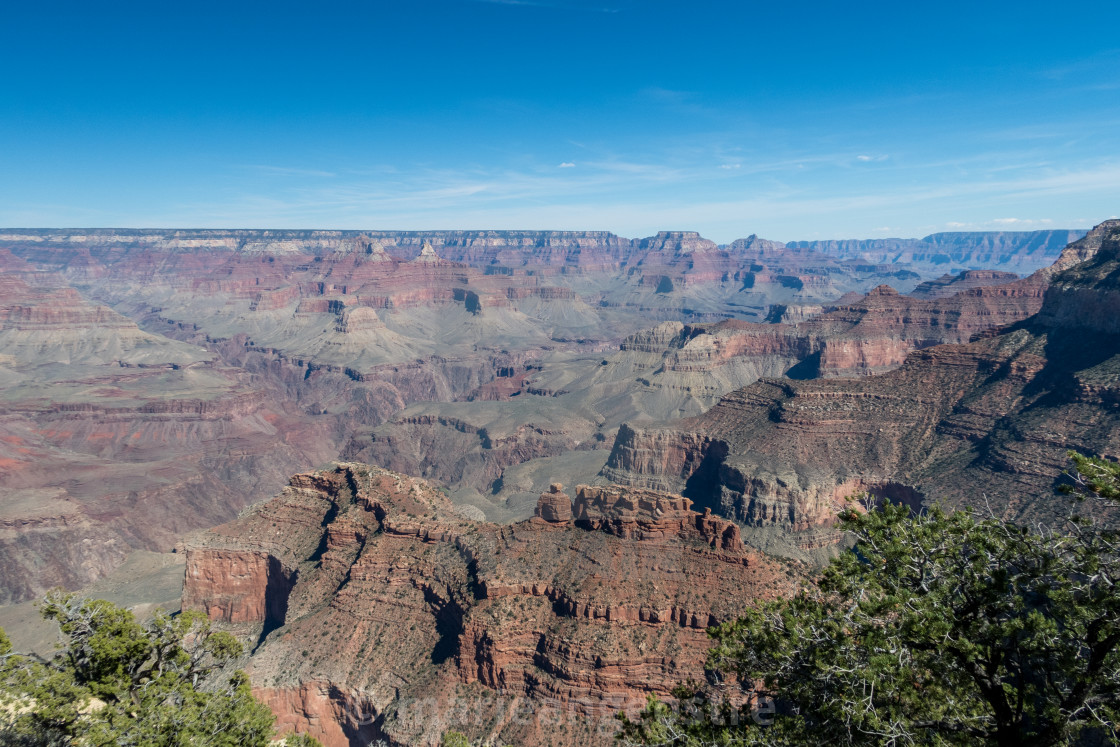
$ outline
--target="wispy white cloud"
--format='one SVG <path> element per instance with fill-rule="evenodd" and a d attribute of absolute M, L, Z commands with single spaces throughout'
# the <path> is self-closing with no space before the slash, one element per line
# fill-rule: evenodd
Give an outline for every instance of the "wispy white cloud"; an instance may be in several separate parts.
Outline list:
<path fill-rule="evenodd" d="M 1009 218 L 996 218 L 988 222 L 1000 226 L 1030 226 L 1051 224 L 1053 221 L 1050 219 L 1031 219 Z"/>
<path fill-rule="evenodd" d="M 338 176 L 335 172 L 313 169 L 298 168 L 256 164 L 248 164 L 245 168 L 255 171 L 278 176 L 294 176 L 317 177 L 328 178 Z"/>
<path fill-rule="evenodd" d="M 846 228 L 856 215 L 868 220 L 862 234 L 920 235 L 917 226 L 871 222 L 876 217 L 942 210 L 949 204 L 967 210 L 1048 200 L 1056 195 L 1115 194 L 1120 187 L 1120 162 L 1062 172 L 1001 180 L 966 180 L 912 188 L 885 187 L 843 192 L 763 182 L 741 182 L 744 191 L 737 194 L 700 190 L 702 172 L 634 162 L 604 162 L 605 169 L 585 165 L 577 171 L 477 171 L 432 170 L 388 179 L 355 181 L 327 186 L 302 185 L 278 198 L 252 194 L 235 195 L 223 202 L 193 205 L 177 219 L 166 219 L 161 224 L 426 228 L 601 228 L 632 236 L 643 236 L 665 228 L 692 226 L 720 242 L 753 232 L 784 240 L 810 235 L 815 227 L 842 226 L 827 231 L 833 237 L 860 230 Z M 1053 225 L 1053 218 L 977 218 L 941 221 L 949 230 L 1028 229 Z M 681 189 L 672 198 L 663 191 L 641 192 L 639 187 L 657 181 L 669 190 Z M 680 200 L 690 184 L 697 185 L 697 198 Z"/>
<path fill-rule="evenodd" d="M 1040 71 L 1039 76 L 1047 80 L 1056 81 L 1062 81 L 1075 76 L 1082 79 L 1088 75 L 1103 73 L 1114 75 L 1120 68 L 1120 49 L 1111 49 L 1106 51 L 1061 65 L 1051 66 Z"/>
<path fill-rule="evenodd" d="M 1012 168 L 997 153 L 975 155 L 963 169 L 960 161 L 924 162 L 896 154 L 882 168 L 856 169 L 853 151 L 786 153 L 767 160 L 762 148 L 733 148 L 725 143 L 707 148 L 693 144 L 612 152 L 600 143 L 581 149 L 579 162 L 535 159 L 522 153 L 508 160 L 517 167 L 425 167 L 403 163 L 389 165 L 363 164 L 343 170 L 238 165 L 208 184 L 205 197 L 181 201 L 150 214 L 127 214 L 110 205 L 96 211 L 57 210 L 53 219 L 40 207 L 7 197 L 0 204 L 0 224 L 299 227 L 376 228 L 539 228 L 604 229 L 632 237 L 676 227 L 691 227 L 720 242 L 754 233 L 777 239 L 892 235 L 917 236 L 937 230 L 1029 230 L 1048 227 L 1084 227 L 1115 210 L 1115 195 L 1120 194 L 1120 160 L 1069 162 L 1061 169 L 1046 161 L 1021 161 L 1023 168 Z M 1078 213 L 1062 212 L 1061 204 L 1076 204 Z M 1069 216 L 1100 213 L 1089 221 Z M 279 177 L 273 180 L 259 179 L 261 172 Z"/>

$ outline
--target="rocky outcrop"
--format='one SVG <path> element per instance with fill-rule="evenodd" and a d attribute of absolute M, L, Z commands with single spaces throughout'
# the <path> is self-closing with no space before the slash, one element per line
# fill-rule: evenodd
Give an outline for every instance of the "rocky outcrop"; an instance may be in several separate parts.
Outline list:
<path fill-rule="evenodd" d="M 1117 234 L 1120 234 L 1120 221 L 1112 220 L 1099 225 L 1084 240 L 1068 247 L 1054 269 L 1044 303 L 1039 315 L 1039 322 L 1047 327 L 1081 330 L 1112 336 L 1120 334 L 1120 259 L 1114 250 Z"/>
<path fill-rule="evenodd" d="M 838 508 L 856 488 L 915 505 L 924 501 L 987 507 L 1018 521 L 1055 523 L 1067 506 L 1055 493 L 1070 450 L 1115 456 L 1120 453 L 1120 329 L 1116 325 L 1116 277 L 1120 259 L 1120 222 L 1108 222 L 1068 249 L 1069 255 L 1091 257 L 1054 275 L 1039 314 L 966 344 L 936 346 L 910 354 L 900 369 L 863 380 L 764 380 L 730 394 L 704 415 L 659 428 L 621 427 L 604 474 L 614 481 L 687 490 L 688 496 L 743 524 L 746 542 L 799 557 L 828 540 L 828 529 Z"/>
<path fill-rule="evenodd" d="M 566 524 L 572 520 L 572 508 L 570 496 L 562 492 L 563 485 L 559 483 L 553 483 L 548 493 L 542 494 L 538 501 L 535 513 L 535 517 L 551 524 Z"/>
<path fill-rule="evenodd" d="M 295 688 L 253 688 L 254 697 L 265 704 L 277 716 L 276 731 L 281 734 L 290 732 L 314 735 L 325 745 L 370 745 L 385 737 L 371 715 L 377 712 L 361 695 L 338 687 L 327 681 L 308 681 Z"/>
<path fill-rule="evenodd" d="M 661 231 L 653 237 L 639 240 L 639 247 L 654 252 L 668 252 L 674 254 L 689 254 L 697 252 L 707 252 L 718 251 L 719 247 L 712 241 L 703 238 L 695 231 Z"/>
<path fill-rule="evenodd" d="M 614 482 L 623 481 L 629 485 L 658 490 L 681 492 L 690 478 L 701 471 L 706 459 L 711 462 L 710 454 L 718 454 L 726 449 L 721 441 L 697 433 L 689 434 L 682 432 L 644 428 L 640 430 L 624 423 L 619 429 L 611 453 L 603 472 L 604 477 Z"/>
<path fill-rule="evenodd" d="M 190 594 L 184 598 L 184 604 L 202 609 L 211 619 L 231 623 L 261 622 L 265 624 L 284 624 L 287 599 L 296 571 L 284 567 L 281 561 L 271 554 L 232 552 L 226 550 L 201 548 L 188 551 L 187 563 L 191 577 L 186 586 Z"/>
<path fill-rule="evenodd" d="M 976 288 L 986 288 L 1012 282 L 1019 279 L 1018 274 L 994 270 L 965 270 L 955 275 L 946 274 L 937 279 L 923 282 L 908 294 L 916 298 L 943 298 L 955 295 L 964 291 Z"/>
<path fill-rule="evenodd" d="M 442 731 L 459 728 L 475 739 L 530 744 L 548 735 L 557 745 L 609 744 L 616 710 L 641 706 L 647 693 L 667 694 L 677 681 L 701 677 L 708 626 L 739 614 L 747 605 L 793 591 L 795 568 L 743 548 L 734 523 L 691 511 L 687 499 L 667 494 L 618 488 L 579 486 L 567 521 L 559 486 L 541 498 L 541 518 L 504 526 L 460 519 L 443 496 L 422 481 L 366 465 L 343 464 L 331 470 L 295 476 L 280 497 L 198 538 L 189 550 L 184 603 L 250 638 L 263 636 L 247 665 L 255 687 L 284 723 L 299 727 L 335 746 L 375 737 L 397 744 L 437 744 Z M 269 584 L 272 574 L 261 557 L 288 571 L 289 584 Z M 523 708 L 530 718 L 507 719 L 510 708 Z"/>
<path fill-rule="evenodd" d="M 738 552 L 743 550 L 739 528 L 735 523 L 713 516 L 709 508 L 701 515 L 691 510 L 692 502 L 688 498 L 654 491 L 607 486 L 603 487 L 579 486 L 575 503 L 572 511 L 576 525 L 587 529 L 604 531 L 626 538 L 646 539 L 678 536 L 684 539 L 699 536 L 716 548 Z"/>
<path fill-rule="evenodd" d="M 425 241 L 422 246 L 419 254 L 413 261 L 415 262 L 428 264 L 433 263 L 438 263 L 442 259 L 438 256 L 430 242 Z"/>
<path fill-rule="evenodd" d="M 366 307 L 357 307 L 355 308 L 344 308 L 338 315 L 338 320 L 335 325 L 335 330 L 347 334 L 352 334 L 386 329 L 386 325 L 379 318 L 374 310 Z"/>
<path fill-rule="evenodd" d="M 798 329 L 822 340 L 817 375 L 828 376 L 881 373 L 901 364 L 912 350 L 948 343 L 964 343 L 980 332 L 1018 322 L 1039 310 L 1047 285 L 1045 276 L 1037 275 L 1029 278 L 988 286 L 973 287 L 950 296 L 929 293 L 930 298 L 917 299 L 899 294 L 890 286 L 880 286 L 857 301 L 826 306 L 824 312 L 799 325 Z"/>

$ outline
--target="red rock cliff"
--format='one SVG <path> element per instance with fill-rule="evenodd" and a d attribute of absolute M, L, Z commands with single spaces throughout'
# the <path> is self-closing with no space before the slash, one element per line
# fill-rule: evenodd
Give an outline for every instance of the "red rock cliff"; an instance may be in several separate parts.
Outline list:
<path fill-rule="evenodd" d="M 474 738 L 533 744 L 547 734 L 554 744 L 609 744 L 616 710 L 640 706 L 649 692 L 666 695 L 677 682 L 702 676 L 708 626 L 735 616 L 748 604 L 793 590 L 797 570 L 743 547 L 734 523 L 691 511 L 688 499 L 655 491 L 578 486 L 570 522 L 564 514 L 559 488 L 542 496 L 542 517 L 504 527 L 457 518 L 446 499 L 422 481 L 364 465 L 344 464 L 331 471 L 296 476 L 280 497 L 203 536 L 189 552 L 184 603 L 250 636 L 269 633 L 248 662 L 252 681 L 284 723 L 304 728 L 331 745 L 351 744 L 360 738 L 384 738 L 394 744 L 436 744 L 443 730 L 459 728 Z M 510 708 L 529 716 L 512 718 Z"/>

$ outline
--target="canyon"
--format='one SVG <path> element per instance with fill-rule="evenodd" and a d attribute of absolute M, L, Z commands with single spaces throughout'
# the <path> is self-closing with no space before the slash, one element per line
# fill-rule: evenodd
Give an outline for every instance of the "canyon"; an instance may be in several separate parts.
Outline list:
<path fill-rule="evenodd" d="M 934 504 L 985 511 L 1019 522 L 1058 526 L 1070 505 L 1059 493 L 1069 450 L 1115 457 L 1120 453 L 1120 339 L 1116 319 L 1120 270 L 1120 222 L 1110 220 L 1067 248 L 1054 266 L 1035 275 L 1045 289 L 1038 312 L 1016 323 L 975 334 L 969 343 L 938 345 L 910 353 L 901 367 L 881 375 L 856 379 L 763 379 L 729 394 L 704 414 L 661 426 L 622 426 L 603 474 L 613 482 L 684 493 L 698 504 L 742 524 L 746 543 L 791 557 L 813 558 L 834 548 L 838 538 L 830 529 L 838 506 L 855 493 L 866 492 L 917 507 Z"/>
<path fill-rule="evenodd" d="M 168 552 L 185 533 L 231 519 L 244 507 L 274 494 L 292 472 L 340 458 L 374 463 L 440 482 L 464 510 L 477 520 L 514 521 L 530 517 L 538 495 L 552 482 L 597 484 L 620 427 L 701 415 L 725 394 L 764 377 L 863 376 L 898 367 L 907 353 L 1025 318 L 1039 309 L 1044 283 L 996 269 L 920 273 L 903 266 L 848 260 L 751 236 L 721 247 L 693 232 L 665 232 L 639 240 L 601 232 L 410 232 L 0 229 L 0 467 L 3 479 L 0 604 L 30 600 L 55 584 L 75 589 L 103 577 L 135 551 Z M 1050 240 L 1027 234 L 1018 239 L 1025 252 L 1049 251 Z"/>
<path fill-rule="evenodd" d="M 700 415 L 659 425 L 620 425 L 599 484 L 577 485 L 570 497 L 557 482 L 537 496 L 532 517 L 492 524 L 426 481 L 367 464 L 347 463 L 295 476 L 277 498 L 189 541 L 183 603 L 256 644 L 246 663 L 258 693 L 286 725 L 340 746 L 380 738 L 391 744 L 436 744 L 446 730 L 461 730 L 473 740 L 506 743 L 610 744 L 614 712 L 639 708 L 647 695 L 669 696 L 674 683 L 704 679 L 705 628 L 736 616 L 746 607 L 792 593 L 812 568 L 843 546 L 834 518 L 856 495 L 922 506 L 965 507 L 1026 523 L 1058 526 L 1070 504 L 1059 492 L 1068 449 L 1116 457 L 1120 448 L 1120 221 L 1111 221 L 1066 248 L 1054 264 L 1024 279 L 961 273 L 962 293 L 947 295 L 953 279 L 937 278 L 911 298 L 886 288 L 801 310 L 775 312 L 791 320 L 764 325 L 736 320 L 698 326 L 669 322 L 625 338 L 616 355 L 655 355 L 665 376 L 692 366 L 709 373 L 732 359 L 787 355 L 799 344 L 802 362 L 814 339 L 890 340 L 909 351 L 901 364 L 820 366 L 811 378 L 765 377 L 727 393 Z M 667 355 L 707 336 L 712 338 L 685 356 Z M 477 438 L 464 422 L 439 424 Z M 433 427 L 439 419 L 415 419 L 411 426 Z M 1098 510 L 1097 521 L 1120 519 Z"/>
<path fill-rule="evenodd" d="M 0 605 L 25 602 L 52 586 L 103 589 L 122 568 L 143 579 L 145 561 L 159 568 L 160 591 L 185 562 L 181 607 L 199 610 L 249 644 L 242 664 L 282 727 L 312 734 L 327 744 L 436 744 L 447 729 L 501 743 L 609 744 L 619 709 L 632 711 L 683 681 L 703 679 L 708 627 L 795 589 L 845 543 L 833 521 L 854 496 L 989 511 L 1019 521 L 1056 525 L 1068 505 L 1059 493 L 1068 448 L 1115 457 L 1120 451 L 1120 221 L 1107 221 L 1091 231 L 938 235 L 896 244 L 774 242 L 752 236 L 721 247 L 689 231 L 628 240 L 605 232 L 6 230 L 0 240 Z"/>

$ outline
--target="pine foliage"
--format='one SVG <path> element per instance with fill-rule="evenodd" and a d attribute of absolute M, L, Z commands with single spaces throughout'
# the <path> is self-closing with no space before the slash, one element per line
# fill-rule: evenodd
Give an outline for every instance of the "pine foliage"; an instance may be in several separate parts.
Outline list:
<path fill-rule="evenodd" d="M 708 658 L 715 685 L 681 689 L 675 707 L 653 699 L 635 722 L 623 717 L 619 739 L 628 744 L 687 745 L 1073 745 L 1084 739 L 1120 745 L 1120 593 L 1120 535 L 1074 510 L 1062 532 L 1021 527 L 994 517 L 932 509 L 914 517 L 907 508 L 888 505 L 844 512 L 840 525 L 856 537 L 856 547 L 835 560 L 818 580 L 793 598 L 767 604 L 711 631 L 716 643 Z M 1071 454 L 1076 469 L 1069 491 L 1095 509 L 1112 509 L 1120 492 L 1120 464 Z M 768 726 L 751 709 L 772 700 L 779 710 Z"/>
<path fill-rule="evenodd" d="M 273 740 L 274 717 L 267 708 L 252 697 L 247 676 L 228 667 L 242 652 L 241 644 L 229 633 L 213 630 L 205 616 L 193 611 L 174 616 L 158 613 L 141 624 L 131 612 L 102 600 L 81 599 L 71 594 L 51 592 L 42 604 L 43 617 L 57 622 L 67 642 L 58 655 L 48 661 L 15 654 L 7 637 L 0 630 L 0 744 L 39 747 L 73 745 L 139 747 L 263 747 Z"/>

